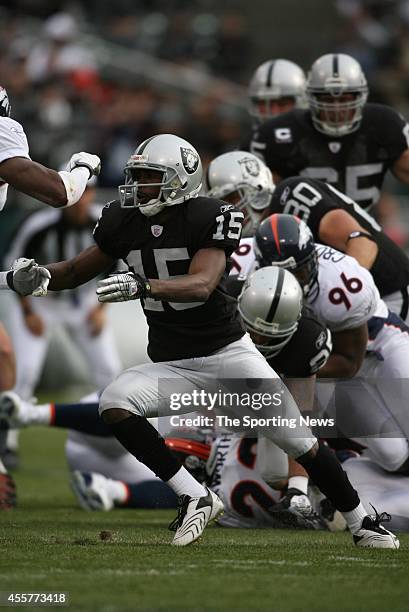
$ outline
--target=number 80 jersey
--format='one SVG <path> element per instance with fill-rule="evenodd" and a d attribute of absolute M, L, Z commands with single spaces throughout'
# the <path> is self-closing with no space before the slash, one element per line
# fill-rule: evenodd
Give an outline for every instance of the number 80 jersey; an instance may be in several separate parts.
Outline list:
<path fill-rule="evenodd" d="M 318 293 L 313 292 L 308 302 L 313 311 L 327 326 L 331 331 L 336 332 L 354 328 L 366 323 L 372 316 L 387 317 L 387 307 L 380 297 L 379 292 L 369 271 L 364 268 L 353 258 L 325 245 L 316 244 L 316 251 L 318 259 Z"/>

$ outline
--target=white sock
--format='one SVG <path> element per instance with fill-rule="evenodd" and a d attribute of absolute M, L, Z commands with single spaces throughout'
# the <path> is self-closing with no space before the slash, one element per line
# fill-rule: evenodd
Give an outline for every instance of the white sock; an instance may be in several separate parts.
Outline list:
<path fill-rule="evenodd" d="M 166 482 L 178 496 L 186 494 L 192 497 L 199 497 L 206 496 L 207 492 L 205 488 L 182 466 L 176 474 Z"/>
<path fill-rule="evenodd" d="M 47 404 L 32 404 L 24 400 L 21 400 L 21 404 L 19 412 L 20 421 L 22 426 L 33 425 L 50 425 L 54 412 L 54 405 L 49 403 Z"/>
<path fill-rule="evenodd" d="M 369 514 L 364 507 L 360 501 L 358 506 L 353 510 L 348 512 L 341 512 L 346 522 L 351 533 L 354 534 L 358 532 L 361 527 L 363 519 Z"/>
<path fill-rule="evenodd" d="M 127 500 L 129 496 L 128 486 L 123 482 L 107 478 L 106 483 L 108 493 L 113 501 L 118 504 L 124 504 Z"/>
<path fill-rule="evenodd" d="M 303 493 L 303 494 L 307 495 L 309 479 L 307 477 L 301 476 L 293 476 L 289 478 L 288 483 L 288 489 L 293 488 L 297 489 Z"/>

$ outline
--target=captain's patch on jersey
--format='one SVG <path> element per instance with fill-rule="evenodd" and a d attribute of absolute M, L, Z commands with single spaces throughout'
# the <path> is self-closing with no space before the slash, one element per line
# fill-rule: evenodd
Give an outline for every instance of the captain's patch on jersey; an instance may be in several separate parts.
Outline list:
<path fill-rule="evenodd" d="M 180 148 L 183 164 L 185 169 L 188 174 L 193 174 L 197 170 L 199 163 L 199 156 L 194 150 L 182 147 Z"/>
<path fill-rule="evenodd" d="M 291 142 L 292 140 L 292 136 L 291 129 L 289 128 L 276 128 L 274 132 L 276 141 L 279 142 Z"/>

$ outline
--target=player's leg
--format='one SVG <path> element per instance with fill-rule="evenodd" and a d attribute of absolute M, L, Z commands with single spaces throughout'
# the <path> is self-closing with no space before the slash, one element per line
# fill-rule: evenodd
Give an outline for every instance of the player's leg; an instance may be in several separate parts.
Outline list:
<path fill-rule="evenodd" d="M 0 419 L 10 427 L 18 429 L 29 426 L 41 425 L 75 430 L 96 436 L 109 437 L 113 434 L 99 415 L 98 396 L 91 402 L 33 404 L 20 398 L 15 392 L 2 392 L 0 396 Z"/>
<path fill-rule="evenodd" d="M 100 510 L 107 511 L 117 508 L 129 508 L 162 509 L 177 508 L 177 497 L 173 491 L 159 479 L 142 481 L 135 483 L 112 479 L 96 472 L 74 471 L 71 475 L 71 486 L 81 507 L 86 510 Z"/>
<path fill-rule="evenodd" d="M 295 459 L 304 467 L 310 478 L 321 491 L 343 515 L 356 543 L 361 546 L 373 546 L 397 548 L 399 543 L 395 536 L 379 525 L 378 521 L 370 517 L 360 501 L 357 491 L 353 488 L 339 462 L 332 451 L 323 444 L 319 444 L 309 429 L 304 425 L 300 425 L 290 432 L 284 428 L 263 429 L 262 433 L 273 441 L 291 457 Z M 237 374 L 244 378 L 253 376 L 256 370 L 260 378 L 265 378 L 277 376 L 257 350 L 249 348 L 246 362 L 237 358 Z M 283 405 L 280 411 L 289 419 L 293 419 L 295 423 L 299 423 L 300 412 L 293 398 L 288 392 L 283 394 Z"/>
<path fill-rule="evenodd" d="M 185 369 L 162 363 L 147 364 L 129 369 L 122 373 L 105 390 L 100 399 L 100 411 L 105 421 L 111 428 L 115 436 L 131 454 L 148 467 L 163 481 L 167 483 L 179 498 L 179 515 L 169 528 L 176 531 L 172 544 L 180 546 L 190 544 L 200 536 L 209 521 L 214 520 L 223 511 L 223 505 L 217 496 L 194 479 L 167 447 L 163 438 L 145 417 L 170 414 L 169 398 L 170 393 L 165 380 L 172 378 L 178 380 L 180 390 L 192 393 L 196 385 L 186 377 L 200 367 L 201 360 L 192 360 L 183 360 L 189 368 Z M 185 412 L 191 411 L 190 407 Z"/>

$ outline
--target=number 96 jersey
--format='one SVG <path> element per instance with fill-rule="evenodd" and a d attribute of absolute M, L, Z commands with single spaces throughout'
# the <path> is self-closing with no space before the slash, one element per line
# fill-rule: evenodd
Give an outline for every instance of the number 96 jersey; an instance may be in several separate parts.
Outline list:
<path fill-rule="evenodd" d="M 328 327 L 331 331 L 336 332 L 355 328 L 365 323 L 373 316 L 387 317 L 387 307 L 381 299 L 370 272 L 364 268 L 353 258 L 325 245 L 316 244 L 316 251 L 318 259 L 318 292 L 313 292 L 308 302 L 314 312 Z"/>

